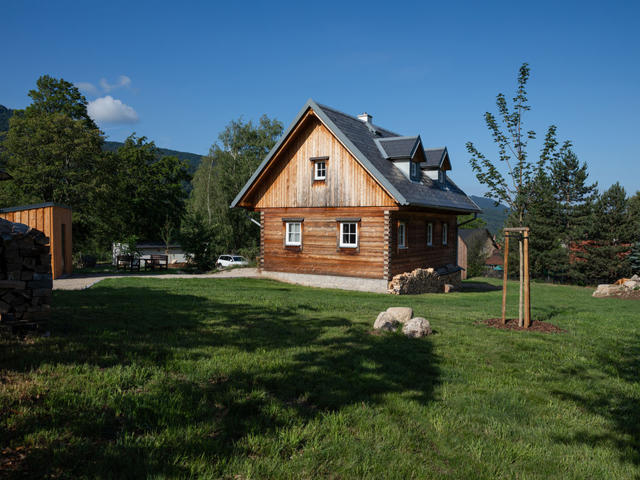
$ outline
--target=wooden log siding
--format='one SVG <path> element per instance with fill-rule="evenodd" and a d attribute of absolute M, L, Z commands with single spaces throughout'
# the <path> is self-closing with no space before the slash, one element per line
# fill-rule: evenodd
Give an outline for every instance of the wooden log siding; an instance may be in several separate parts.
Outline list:
<path fill-rule="evenodd" d="M 424 212 L 401 211 L 390 212 L 389 229 L 389 263 L 388 280 L 398 274 L 411 271 L 417 268 L 436 268 L 451 264 L 456 264 L 456 241 L 457 235 L 456 216 L 452 215 Z M 406 242 L 407 248 L 398 248 L 397 226 L 399 221 L 404 221 L 406 225 Z M 427 222 L 433 222 L 433 246 L 427 246 Z M 442 245 L 442 226 L 444 222 L 448 223 L 447 245 Z"/>
<path fill-rule="evenodd" d="M 384 279 L 384 248 L 385 212 L 383 208 L 373 207 L 363 207 L 356 210 L 360 219 L 358 223 L 358 248 L 340 248 L 337 244 L 340 226 L 339 219 L 353 217 L 354 211 L 348 208 L 323 208 L 269 209 L 263 210 L 263 265 L 265 271 L 290 272 L 297 273 L 347 276 Z M 283 218 L 303 218 L 302 247 L 297 249 L 284 248 L 284 237 Z"/>
<path fill-rule="evenodd" d="M 290 141 L 273 160 L 273 164 L 263 179 L 258 180 L 254 191 L 251 195 L 252 200 L 248 203 L 258 210 L 270 208 L 331 207 L 356 206 L 385 206 L 392 207 L 397 204 L 326 127 L 313 115 L 309 115 L 292 135 Z M 313 181 L 314 162 L 310 159 L 326 157 L 326 179 L 322 181 Z"/>

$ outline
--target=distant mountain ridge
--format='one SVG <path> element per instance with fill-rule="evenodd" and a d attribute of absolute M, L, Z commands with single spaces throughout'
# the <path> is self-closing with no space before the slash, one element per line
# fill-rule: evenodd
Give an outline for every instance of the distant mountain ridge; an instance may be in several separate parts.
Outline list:
<path fill-rule="evenodd" d="M 203 156 L 198 154 L 173 150 L 164 148 L 159 148 L 158 146 L 159 157 L 174 156 L 181 160 L 186 161 L 189 165 L 189 170 L 192 175 L 195 172 L 199 165 Z M 103 151 L 115 151 L 124 145 L 124 142 L 109 141 L 105 141 L 103 147 Z"/>
<path fill-rule="evenodd" d="M 504 226 L 504 224 L 509 214 L 509 208 L 502 204 L 495 205 L 495 201 L 489 198 L 472 195 L 470 197 L 484 212 L 478 216 L 488 223 L 486 227 L 492 234 L 496 235 Z"/>
<path fill-rule="evenodd" d="M 159 157 L 174 156 L 189 163 L 189 170 L 192 175 L 195 172 L 201 161 L 203 155 L 163 148 L 158 148 Z M 0 142 L 5 134 L 3 133 L 9 130 L 9 120 L 15 111 L 0 104 Z M 103 151 L 115 151 L 123 145 L 123 142 L 109 141 L 105 141 L 103 147 Z"/>

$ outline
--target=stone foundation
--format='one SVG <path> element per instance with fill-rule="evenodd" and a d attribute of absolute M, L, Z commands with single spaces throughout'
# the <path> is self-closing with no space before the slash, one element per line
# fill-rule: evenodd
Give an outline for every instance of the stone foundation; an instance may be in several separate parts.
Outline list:
<path fill-rule="evenodd" d="M 292 273 L 288 272 L 260 271 L 261 278 L 268 278 L 288 283 L 321 288 L 331 288 L 347 290 L 352 290 L 376 293 L 386 293 L 387 283 L 384 279 L 374 279 L 354 277 L 325 275 Z"/>
<path fill-rule="evenodd" d="M 13 332 L 29 329 L 42 329 L 49 320 L 52 294 L 52 282 L 49 240 L 44 234 L 23 224 L 15 223 L 0 219 L 0 329 Z"/>
<path fill-rule="evenodd" d="M 461 271 L 454 269 L 437 269 L 429 268 L 425 269 L 419 268 L 409 272 L 404 273 L 394 276 L 388 285 L 388 293 L 399 295 L 411 294 L 434 293 L 443 293 L 450 290 L 445 289 L 445 285 L 452 285 L 454 289 L 461 287 Z"/>

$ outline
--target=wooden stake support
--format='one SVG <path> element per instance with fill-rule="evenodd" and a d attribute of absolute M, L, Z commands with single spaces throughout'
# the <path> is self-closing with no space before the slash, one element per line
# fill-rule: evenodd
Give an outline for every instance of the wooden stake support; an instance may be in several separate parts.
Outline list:
<path fill-rule="evenodd" d="M 529 227 L 513 227 L 504 229 L 505 240 L 504 253 L 503 276 L 502 316 L 502 325 L 506 324 L 506 306 L 507 290 L 508 268 L 509 242 L 510 235 L 523 235 L 524 259 L 523 277 L 524 286 L 524 327 L 529 328 L 531 321 L 530 288 L 529 269 L 529 257 L 528 253 L 529 235 Z"/>

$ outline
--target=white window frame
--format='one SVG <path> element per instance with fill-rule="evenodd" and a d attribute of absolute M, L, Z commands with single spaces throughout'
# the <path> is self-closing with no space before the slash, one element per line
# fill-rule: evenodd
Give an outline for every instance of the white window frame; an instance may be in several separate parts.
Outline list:
<path fill-rule="evenodd" d="M 339 240 L 339 244 L 340 248 L 358 248 L 359 244 L 359 233 L 358 222 L 340 222 L 340 229 L 339 233 L 340 237 Z M 347 225 L 355 225 L 355 243 L 344 243 L 344 227 Z M 350 232 L 348 232 L 347 235 L 354 235 Z"/>
<path fill-rule="evenodd" d="M 326 160 L 318 160 L 314 162 L 314 180 L 326 180 L 327 169 L 327 165 Z M 321 176 L 319 173 L 319 168 L 322 164 L 324 173 Z"/>
<path fill-rule="evenodd" d="M 442 226 L 442 245 L 444 246 L 448 245 L 448 223 L 443 223 Z"/>
<path fill-rule="evenodd" d="M 405 221 L 399 221 L 398 224 L 397 232 L 398 248 L 401 249 L 406 249 L 407 247 L 407 226 Z M 401 238 L 402 237 L 402 241 L 401 243 Z M 402 232 L 402 236 L 401 236 L 401 232 Z"/>
<path fill-rule="evenodd" d="M 433 244 L 433 222 L 428 222 L 427 225 L 426 229 L 426 234 L 427 246 L 432 246 Z"/>
<path fill-rule="evenodd" d="M 286 222 L 285 239 L 285 246 L 302 246 L 302 222 Z M 290 234 L 295 235 L 297 233 L 299 237 L 298 241 L 290 241 Z M 297 225 L 299 230 L 298 232 L 292 232 L 290 228 L 294 225 Z"/>

